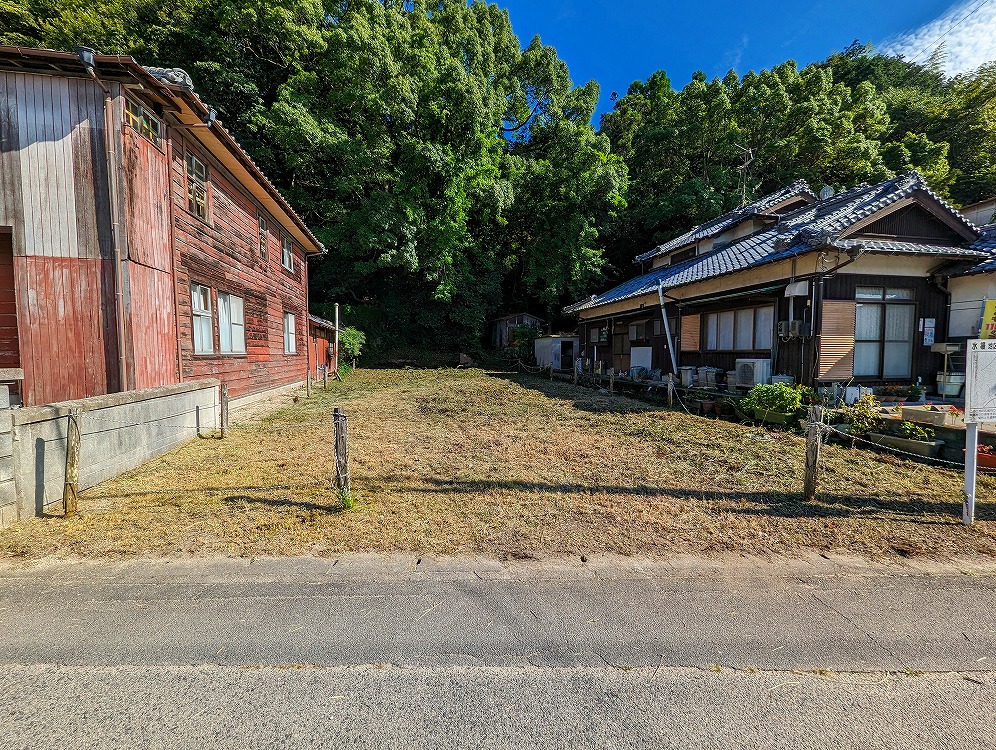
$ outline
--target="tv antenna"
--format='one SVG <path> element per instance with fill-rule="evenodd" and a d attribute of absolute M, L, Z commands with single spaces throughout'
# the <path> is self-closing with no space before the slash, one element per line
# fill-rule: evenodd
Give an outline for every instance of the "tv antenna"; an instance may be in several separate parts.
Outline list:
<path fill-rule="evenodd" d="M 742 159 L 742 164 L 736 168 L 740 175 L 741 208 L 746 204 L 747 182 L 748 168 L 754 159 L 752 149 L 748 148 L 736 143 L 733 145 L 741 151 Z"/>

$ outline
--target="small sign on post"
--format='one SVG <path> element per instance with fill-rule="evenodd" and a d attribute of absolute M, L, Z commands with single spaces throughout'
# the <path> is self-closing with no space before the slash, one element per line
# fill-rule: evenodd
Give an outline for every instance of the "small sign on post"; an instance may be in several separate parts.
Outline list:
<path fill-rule="evenodd" d="M 966 378 L 965 398 L 966 450 L 963 514 L 963 523 L 969 525 L 974 524 L 979 423 L 996 422 L 996 340 L 990 339 L 986 340 L 978 339 L 967 342 Z"/>

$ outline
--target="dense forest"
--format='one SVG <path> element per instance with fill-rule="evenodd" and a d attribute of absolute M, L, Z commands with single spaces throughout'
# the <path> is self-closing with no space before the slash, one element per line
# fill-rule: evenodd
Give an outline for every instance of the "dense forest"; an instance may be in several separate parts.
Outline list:
<path fill-rule="evenodd" d="M 632 256 L 696 224 L 797 178 L 841 188 L 916 168 L 944 195 L 960 205 L 996 194 L 996 63 L 951 79 L 942 74 L 942 48 L 922 63 L 883 56 L 860 44 L 800 70 L 791 60 L 768 70 L 710 80 L 700 73 L 678 90 L 662 71 L 632 85 L 595 129 L 591 124 L 600 93 L 595 81 L 576 87 L 563 60 L 537 37 L 522 45 L 506 12 L 495 5 L 461 0 L 130 0 L 0 0 L 0 42 L 68 50 L 85 43 L 103 53 L 131 54 L 145 65 L 182 67 L 192 74 L 197 90 L 315 230 L 331 252 L 312 267 L 312 304 L 344 303 L 374 349 L 410 346 L 453 349 L 479 346 L 487 318 L 504 311 L 530 310 L 550 318 L 564 305 L 633 272 Z"/>

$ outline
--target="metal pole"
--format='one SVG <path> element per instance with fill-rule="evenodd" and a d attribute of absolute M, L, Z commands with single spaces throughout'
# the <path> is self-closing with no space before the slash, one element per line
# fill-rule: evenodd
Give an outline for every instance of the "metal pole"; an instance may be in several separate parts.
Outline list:
<path fill-rule="evenodd" d="M 663 289 L 663 283 L 661 282 L 658 289 L 662 315 L 667 341 L 667 346 L 672 364 L 672 372 L 677 375 L 678 370 L 677 365 L 677 360 L 674 348 L 674 343 L 669 323 L 668 317 L 666 313 Z"/>
<path fill-rule="evenodd" d="M 966 526 L 974 524 L 978 443 L 978 423 L 970 422 L 966 426 L 966 444 L 964 489 L 963 522 Z"/>
<path fill-rule="evenodd" d="M 339 303 L 335 303 L 334 308 L 335 317 L 334 321 L 335 327 L 334 333 L 333 366 L 336 373 L 339 371 L 339 338 L 340 316 Z"/>

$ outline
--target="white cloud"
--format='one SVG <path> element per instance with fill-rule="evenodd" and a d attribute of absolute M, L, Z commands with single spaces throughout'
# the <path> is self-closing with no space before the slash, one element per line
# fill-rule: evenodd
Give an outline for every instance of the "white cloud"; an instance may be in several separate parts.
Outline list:
<path fill-rule="evenodd" d="M 925 63 L 933 52 L 943 42 L 945 54 L 944 68 L 948 75 L 953 75 L 972 70 L 985 63 L 996 59 L 996 0 L 962 0 L 954 5 L 938 18 L 922 27 L 886 39 L 877 49 L 884 54 L 899 54 L 919 63 Z"/>

